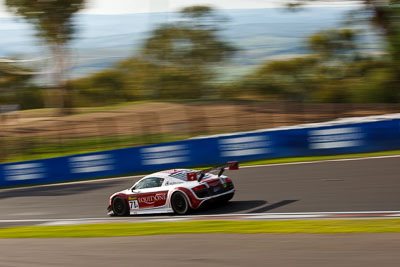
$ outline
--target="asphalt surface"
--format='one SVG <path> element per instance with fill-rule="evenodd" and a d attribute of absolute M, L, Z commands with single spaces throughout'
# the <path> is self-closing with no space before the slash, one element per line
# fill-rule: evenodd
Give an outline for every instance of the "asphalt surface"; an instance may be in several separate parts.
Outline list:
<path fill-rule="evenodd" d="M 166 266 L 250 266 L 302 266 L 306 267 L 355 266 L 371 267 L 382 266 L 397 266 L 400 259 L 400 234 L 338 234 L 332 235 L 276 234 L 272 235 L 262 234 L 257 235 L 231 234 L 173 235 L 151 236 L 140 236 L 109 238 L 68 239 L 0 239 L 0 265 L 9 267 L 76 266 Z"/>
<path fill-rule="evenodd" d="M 343 161 L 332 161 L 302 164 L 277 165 L 260 167 L 242 168 L 237 171 L 225 172 L 233 179 L 237 192 L 231 202 L 223 206 L 195 211 L 193 215 L 236 213 L 293 212 L 330 212 L 353 211 L 381 211 L 400 210 L 400 157 Z M 102 181 L 93 181 L 81 183 L 2 190 L 0 190 L 0 220 L 25 220 L 49 218 L 54 219 L 89 218 L 106 218 L 106 210 L 109 196 L 115 192 L 129 187 L 140 177 L 123 179 L 113 179 Z M 3 222 L 0 226 L 6 226 Z"/>
<path fill-rule="evenodd" d="M 106 238 L 55 239 L 0 239 L 0 266 L 115 266 L 136 265 L 165 266 L 259 266 L 396 266 L 400 260 L 400 234 L 334 234 L 319 235 L 291 234 L 260 234 L 254 235 L 216 234 L 141 236 Z M 326 162 L 245 168 L 228 173 L 235 183 L 237 193 L 231 202 L 223 206 L 195 211 L 193 215 L 237 213 L 319 212 L 366 211 L 400 211 L 400 157 Z M 93 218 L 104 218 L 109 195 L 117 191 L 130 187 L 140 177 L 124 179 L 116 179 L 69 184 L 5 190 L 0 190 L 0 227 L 16 225 L 31 224 L 34 219 L 50 218 L 54 219 Z M 12 223 L 3 220 L 21 220 Z"/>

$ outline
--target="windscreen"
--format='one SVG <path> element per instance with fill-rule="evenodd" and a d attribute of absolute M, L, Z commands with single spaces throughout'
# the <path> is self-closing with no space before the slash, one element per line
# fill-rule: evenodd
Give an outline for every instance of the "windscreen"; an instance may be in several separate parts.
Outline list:
<path fill-rule="evenodd" d="M 186 170 L 183 170 L 170 175 L 170 177 L 176 178 L 183 181 L 187 181 L 187 173 L 196 172 L 198 172 L 198 170 L 195 170 L 190 169 Z M 211 177 L 211 174 L 207 173 L 206 173 L 203 179 L 206 179 Z M 198 173 L 197 178 L 199 178 L 199 174 Z"/>

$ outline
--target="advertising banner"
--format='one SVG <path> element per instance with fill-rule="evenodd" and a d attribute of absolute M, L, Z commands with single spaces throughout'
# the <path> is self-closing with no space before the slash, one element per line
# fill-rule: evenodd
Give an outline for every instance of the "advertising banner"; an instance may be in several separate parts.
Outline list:
<path fill-rule="evenodd" d="M 150 172 L 159 170 L 197 166 L 206 166 L 233 161 L 239 162 L 274 158 L 347 154 L 400 149 L 400 118 L 383 118 L 360 121 L 335 122 L 256 131 L 252 132 L 203 137 L 176 142 L 98 152 L 62 157 L 5 164 L 0 165 L 0 187 L 23 185 L 51 183 L 92 178 L 115 176 L 136 173 Z"/>

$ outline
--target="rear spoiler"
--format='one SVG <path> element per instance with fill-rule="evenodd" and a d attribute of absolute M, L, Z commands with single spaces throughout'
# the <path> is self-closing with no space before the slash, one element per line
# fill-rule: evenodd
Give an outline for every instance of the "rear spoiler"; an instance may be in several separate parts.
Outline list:
<path fill-rule="evenodd" d="M 225 170 L 225 168 L 228 168 L 230 170 L 235 170 L 239 169 L 239 162 L 235 161 L 230 161 L 232 162 L 228 162 L 225 164 L 224 165 L 198 171 L 197 172 L 187 173 L 187 180 L 189 181 L 193 181 L 197 180 L 197 175 L 200 175 L 199 179 L 198 177 L 198 182 L 200 182 L 204 177 L 206 173 L 212 172 L 218 170 L 218 177 L 220 177 L 223 173 Z"/>

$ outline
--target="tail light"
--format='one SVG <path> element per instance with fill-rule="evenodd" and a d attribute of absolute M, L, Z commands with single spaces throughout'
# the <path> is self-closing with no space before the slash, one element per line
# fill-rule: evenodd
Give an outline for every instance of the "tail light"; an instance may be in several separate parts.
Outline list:
<path fill-rule="evenodd" d="M 206 189 L 206 186 L 204 185 L 200 185 L 193 188 L 194 191 L 198 191 L 201 190 Z"/>
<path fill-rule="evenodd" d="M 225 178 L 226 183 L 227 182 L 231 182 L 231 179 L 229 178 Z"/>
<path fill-rule="evenodd" d="M 193 188 L 192 189 L 197 197 L 200 198 L 204 198 L 208 196 L 209 196 L 209 192 L 208 188 L 204 185 L 199 185 Z"/>

